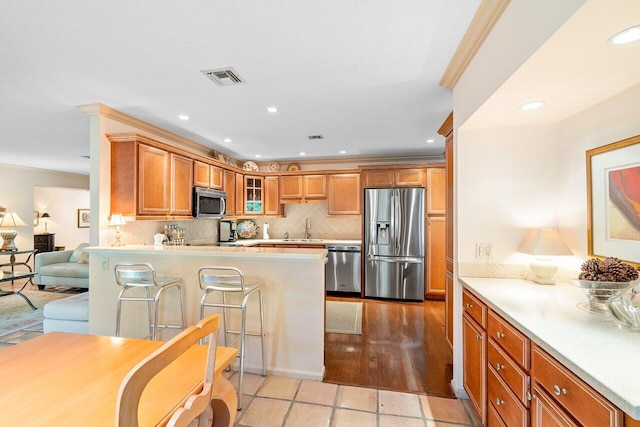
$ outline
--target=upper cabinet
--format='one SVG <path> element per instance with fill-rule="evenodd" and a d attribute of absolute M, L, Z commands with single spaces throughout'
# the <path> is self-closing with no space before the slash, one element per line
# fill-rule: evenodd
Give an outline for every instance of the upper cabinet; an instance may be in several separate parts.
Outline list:
<path fill-rule="evenodd" d="M 321 203 L 326 202 L 327 196 L 327 175 L 315 174 L 313 175 L 288 175 L 280 177 L 280 203 L 286 204 L 289 203 Z"/>
<path fill-rule="evenodd" d="M 343 174 L 334 174 L 328 175 L 328 215 L 360 215 L 361 211 L 361 194 L 362 192 L 359 173 L 347 173 Z"/>
<path fill-rule="evenodd" d="M 223 176 L 224 172 L 222 168 L 199 161 L 193 161 L 193 185 L 199 187 L 218 189 L 223 189 Z"/>
<path fill-rule="evenodd" d="M 110 135 L 111 145 L 111 212 L 120 212 L 124 215 L 138 219 L 179 218 L 191 218 L 191 203 L 193 180 L 193 161 L 189 158 L 172 152 L 134 134 Z"/>
<path fill-rule="evenodd" d="M 264 214 L 264 178 L 257 176 L 244 176 L 245 198 L 244 214 L 249 215 L 260 215 Z"/>
<path fill-rule="evenodd" d="M 423 168 L 404 168 L 392 169 L 371 169 L 363 172 L 364 180 L 364 188 L 405 187 L 425 187 L 425 173 Z"/>
<path fill-rule="evenodd" d="M 264 179 L 264 215 L 274 215 L 279 216 L 283 215 L 283 206 L 280 202 L 279 195 L 279 176 L 266 176 Z"/>
<path fill-rule="evenodd" d="M 428 215 L 444 215 L 446 212 L 446 174 L 444 168 L 428 168 L 426 172 L 427 179 L 426 204 L 426 211 Z"/>

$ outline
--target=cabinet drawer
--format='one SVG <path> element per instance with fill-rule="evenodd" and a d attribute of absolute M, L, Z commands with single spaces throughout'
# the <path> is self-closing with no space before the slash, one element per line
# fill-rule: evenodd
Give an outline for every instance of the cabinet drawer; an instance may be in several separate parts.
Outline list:
<path fill-rule="evenodd" d="M 529 357 L 530 351 L 530 340 L 507 322 L 492 311 L 489 310 L 487 332 L 489 337 L 493 338 L 519 365 L 528 370 L 530 367 L 530 361 Z"/>
<path fill-rule="evenodd" d="M 579 427 L 559 406 L 557 406 L 554 402 L 545 392 L 541 390 L 537 384 L 534 384 L 533 389 L 533 401 L 531 407 L 531 426 L 543 426 L 574 427 Z"/>
<path fill-rule="evenodd" d="M 483 328 L 487 328 L 487 306 L 466 289 L 463 289 L 463 311 L 465 312 L 479 324 Z"/>
<path fill-rule="evenodd" d="M 507 386 L 498 376 L 494 371 L 493 367 L 489 367 L 488 372 L 488 399 L 490 403 L 496 410 L 505 424 L 511 427 L 520 426 L 529 426 L 529 412 L 515 396 L 509 391 Z"/>
<path fill-rule="evenodd" d="M 487 422 L 487 426 L 490 427 L 508 427 L 502 420 L 500 417 L 493 404 L 489 404 L 488 407 Z"/>
<path fill-rule="evenodd" d="M 492 339 L 489 339 L 488 353 L 487 362 L 495 371 L 497 375 L 501 378 L 520 400 L 525 406 L 529 407 L 529 401 L 527 397 L 527 392 L 529 388 L 529 378 L 523 370 L 506 355 Z"/>
<path fill-rule="evenodd" d="M 534 345 L 532 353 L 532 376 L 537 383 L 574 418 L 581 424 L 585 426 L 622 426 L 623 420 L 623 413 L 604 398 L 583 381 L 569 371 L 552 357 L 538 347 Z"/>

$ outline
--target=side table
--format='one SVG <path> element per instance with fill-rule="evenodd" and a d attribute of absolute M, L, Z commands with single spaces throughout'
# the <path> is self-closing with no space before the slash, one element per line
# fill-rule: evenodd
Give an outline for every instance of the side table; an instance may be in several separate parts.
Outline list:
<path fill-rule="evenodd" d="M 30 265 L 28 264 L 37 250 L 33 249 L 34 250 L 12 251 L 0 251 L 0 256 L 9 256 L 9 263 L 0 263 L 0 282 L 11 282 L 13 286 L 14 280 L 23 279 L 27 279 L 20 289 L 16 291 L 11 290 L 11 291 L 0 290 L 0 297 L 11 295 L 18 295 L 24 299 L 33 310 L 37 309 L 32 303 L 27 296 L 22 293 L 22 292 L 29 283 L 33 284 L 32 280 L 35 275 Z M 24 266 L 29 270 L 25 272 L 15 272 L 15 266 Z M 16 261 L 16 255 L 27 255 L 26 259 L 22 261 Z M 5 270 L 4 267 L 10 267 L 10 270 Z"/>

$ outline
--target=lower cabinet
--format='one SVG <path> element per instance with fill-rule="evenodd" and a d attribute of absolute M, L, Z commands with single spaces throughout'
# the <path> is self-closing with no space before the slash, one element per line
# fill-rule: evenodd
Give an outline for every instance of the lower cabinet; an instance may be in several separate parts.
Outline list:
<path fill-rule="evenodd" d="M 636 426 L 637 421 L 629 419 L 625 422 L 624 413 L 554 358 L 539 347 L 514 326 L 488 307 L 465 287 L 463 291 L 463 384 L 484 425 L 493 426 L 534 426 L 538 427 L 559 426 Z M 486 311 L 486 323 L 481 319 Z"/>

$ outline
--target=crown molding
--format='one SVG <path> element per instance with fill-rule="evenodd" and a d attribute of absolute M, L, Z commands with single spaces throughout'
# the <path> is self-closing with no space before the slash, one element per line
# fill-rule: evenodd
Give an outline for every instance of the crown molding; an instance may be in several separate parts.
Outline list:
<path fill-rule="evenodd" d="M 483 0 L 469 26 L 450 62 L 441 79 L 439 84 L 449 89 L 453 90 L 458 81 L 496 23 L 510 2 L 510 0 Z"/>

